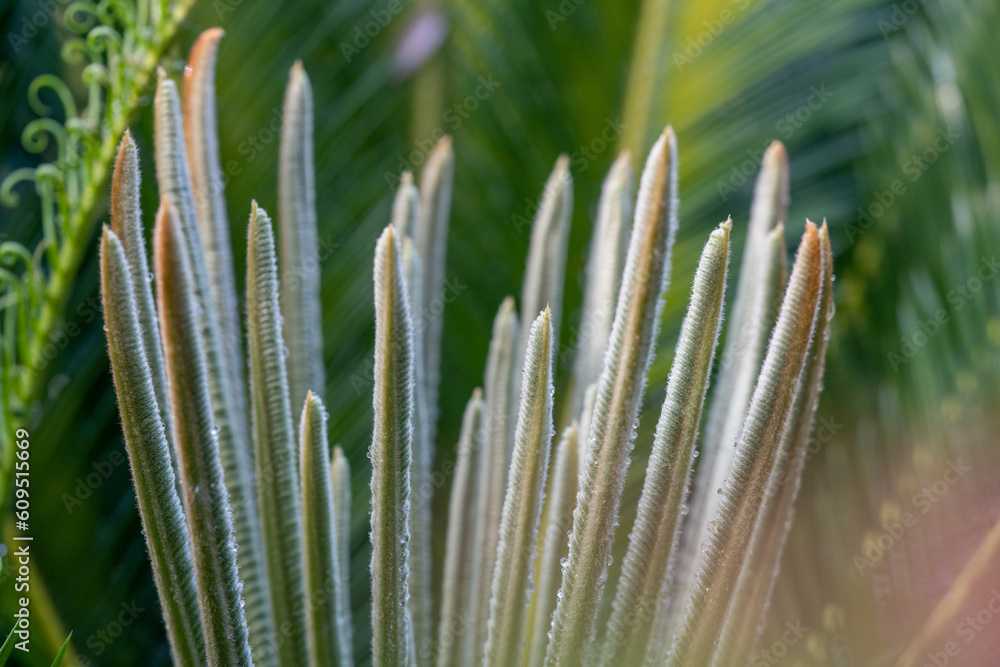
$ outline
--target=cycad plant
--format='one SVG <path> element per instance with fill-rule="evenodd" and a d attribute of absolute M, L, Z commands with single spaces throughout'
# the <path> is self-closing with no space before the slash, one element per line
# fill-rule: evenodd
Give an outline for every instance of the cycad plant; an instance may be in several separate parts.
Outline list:
<path fill-rule="evenodd" d="M 443 583 L 431 579 L 435 519 L 430 511 L 442 332 L 440 302 L 455 159 L 449 137 L 438 142 L 416 184 L 409 172 L 401 179 L 389 224 L 374 246 L 375 337 L 371 497 L 372 662 L 377 665 L 562 665 L 597 664 L 746 665 L 757 641 L 790 522 L 822 379 L 831 310 L 832 259 L 827 229 L 808 222 L 787 281 L 784 221 L 788 195 L 788 159 L 781 144 L 770 146 L 758 181 L 735 303 L 703 440 L 701 419 L 724 315 L 732 219 L 712 231 L 698 263 L 625 556 L 613 594 L 604 595 L 649 366 L 654 356 L 678 219 L 677 139 L 668 126 L 647 156 L 635 196 L 629 154 L 619 157 L 602 188 L 590 257 L 581 339 L 572 369 L 557 369 L 557 346 L 573 189 L 568 158 L 558 158 L 534 220 L 519 317 L 512 296 L 499 305 L 481 387 L 474 390 L 463 417 L 448 510 Z M 310 82 L 300 63 L 293 66 L 285 98 L 281 139 L 278 224 L 251 202 L 248 230 L 245 318 L 238 306 L 218 152 L 213 69 L 221 31 L 209 30 L 196 41 L 186 72 L 182 101 L 175 83 L 161 71 L 155 98 L 156 170 L 161 202 L 152 234 L 153 261 L 150 273 L 140 208 L 137 147 L 127 133 L 119 148 L 113 177 L 111 223 L 101 235 L 101 283 L 109 353 L 144 532 L 176 665 L 345 665 L 355 661 L 348 589 L 349 476 L 342 450 L 329 446 L 324 404 Z M 553 391 L 559 370 L 571 375 L 565 400 Z M 599 623 L 606 600 L 611 603 L 608 624 Z"/>

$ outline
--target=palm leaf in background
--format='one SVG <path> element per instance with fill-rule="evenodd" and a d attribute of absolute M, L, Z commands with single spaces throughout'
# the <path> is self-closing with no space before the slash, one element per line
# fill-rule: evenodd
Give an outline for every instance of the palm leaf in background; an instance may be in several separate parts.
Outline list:
<path fill-rule="evenodd" d="M 877 2 L 652 2 L 642 5 L 454 2 L 408 8 L 364 39 L 365 27 L 389 11 L 362 2 L 300 3 L 295 12 L 270 5 L 222 2 L 202 3 L 183 26 L 173 58 L 183 57 L 194 34 L 207 25 L 221 24 L 229 33 L 219 53 L 220 136 L 228 209 L 241 212 L 252 196 L 276 211 L 276 171 L 284 73 L 298 57 L 314 75 L 317 198 L 330 432 L 349 457 L 355 492 L 362 494 L 371 471 L 364 454 L 370 427 L 372 293 L 368 272 L 374 240 L 388 217 L 391 184 L 404 168 L 420 170 L 438 128 L 453 133 L 458 166 L 443 299 L 447 301 L 438 463 L 453 458 L 462 407 L 481 374 L 493 312 L 523 271 L 528 226 L 544 176 L 558 152 L 569 152 L 577 199 L 569 243 L 568 275 L 581 275 L 599 184 L 621 144 L 642 155 L 667 119 L 682 138 L 680 161 L 683 200 L 674 274 L 691 275 L 707 226 L 734 213 L 734 243 L 739 257 L 757 157 L 773 137 L 785 140 L 793 157 L 789 232 L 796 237 L 806 213 L 826 212 L 843 275 L 837 290 L 842 313 L 832 343 L 825 408 L 849 425 L 810 467 L 800 504 L 800 525 L 821 521 L 836 528 L 845 558 L 819 555 L 806 530 L 793 533 L 772 616 L 774 628 L 800 616 L 824 633 L 866 635 L 860 620 L 847 629 L 828 600 L 869 619 L 872 606 L 866 580 L 838 595 L 838 583 L 860 540 L 859 523 L 878 524 L 881 498 L 858 497 L 835 519 L 828 498 L 843 499 L 838 471 L 847 471 L 862 489 L 874 489 L 917 438 L 926 450 L 935 446 L 914 416 L 922 405 L 935 432 L 955 433 L 957 402 L 967 424 L 997 388 L 968 381 L 975 368 L 996 369 L 997 304 L 980 296 L 898 376 L 883 355 L 926 316 L 996 243 L 996 135 L 990 121 L 998 92 L 976 49 L 1000 22 L 990 2 L 946 3 L 889 35 L 892 49 L 885 48 L 878 22 L 891 14 Z M 109 664 L 162 664 L 168 659 L 124 463 L 96 304 L 96 257 L 90 237 L 65 308 L 67 348 L 46 365 L 43 389 L 29 410 L 35 470 L 34 525 L 62 544 L 88 545 L 86 558 L 40 545 L 36 566 L 48 585 L 64 625 L 74 628 L 78 650 Z M 842 226 L 857 217 L 853 204 L 900 176 L 901 164 L 957 112 L 967 123 L 958 147 L 852 246 Z M 53 59 L 53 39 L 46 31 L 5 60 L 4 99 L 25 100 L 27 80 L 15 76 L 39 67 L 76 82 L 78 71 Z M 354 615 L 368 617 L 366 513 L 356 510 L 351 552 Z M 572 359 L 581 296 L 579 285 L 567 283 L 557 359 Z M 33 247 L 40 233 L 29 206 L 3 211 L 3 231 Z M 424 62 L 395 47 L 435 32 L 443 24 L 449 34 L 444 46 Z M 624 507 L 634 507 L 650 442 L 639 440 Z M 648 98 L 637 94 L 626 73 L 636 60 L 653 63 Z M 128 604 L 141 610 L 123 635 L 106 643 L 108 626 Z M 15 104 L 4 122 L 4 146 L 12 146 L 28 119 Z M 670 294 L 662 339 L 673 339 L 685 299 Z M 31 4 L 8 5 L 3 34 L 18 33 Z M 650 371 L 650 386 L 661 392 L 672 359 L 661 354 Z M 42 624 L 39 634 L 52 655 L 66 636 L 61 627 Z M 136 134 L 147 162 L 150 112 L 139 113 Z M 369 627 L 358 622 L 354 648 L 360 658 L 369 653 Z M 664 26 L 654 49 L 638 37 L 639 25 Z M 966 532 L 969 553 L 992 519 L 984 516 Z M 32 156 L 12 150 L 2 169 L 34 164 Z M 234 215 L 234 256 L 242 259 L 242 220 Z M 877 443 L 886 450 L 880 463 L 855 452 Z M 955 88 L 965 95 L 958 112 L 945 103 Z M 691 43 L 707 30 L 699 54 L 686 63 Z M 438 523 L 448 494 L 442 489 L 436 497 Z M 935 601 L 947 583 L 921 593 Z M 154 207 L 146 179 L 146 219 Z M 838 574 L 824 586 L 816 570 Z M 863 412 L 865 398 L 876 396 L 879 404 Z M 868 415 L 856 427 L 844 414 Z M 928 107 L 928 85 L 940 93 Z M 626 513 L 619 533 L 633 523 Z M 365 494 L 353 506 L 369 506 Z"/>

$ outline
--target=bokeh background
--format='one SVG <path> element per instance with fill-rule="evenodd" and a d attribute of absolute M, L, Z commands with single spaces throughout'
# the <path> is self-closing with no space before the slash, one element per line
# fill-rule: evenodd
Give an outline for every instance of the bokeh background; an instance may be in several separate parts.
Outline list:
<path fill-rule="evenodd" d="M 238 276 L 242 275 L 250 200 L 276 210 L 277 123 L 288 69 L 300 58 L 312 78 L 330 438 L 344 447 L 354 471 L 353 594 L 358 656 L 368 655 L 367 522 L 373 321 L 371 259 L 402 169 L 419 171 L 436 136 L 453 134 L 457 163 L 446 275 L 455 297 L 446 305 L 437 465 L 453 457 L 462 406 L 481 380 L 492 318 L 504 295 L 520 293 L 530 220 L 547 174 L 563 151 L 571 156 L 575 195 L 561 349 L 572 352 L 587 248 L 601 180 L 620 149 L 629 148 L 637 168 L 657 133 L 670 122 L 679 136 L 681 224 L 658 355 L 651 373 L 620 532 L 626 536 L 698 252 L 712 227 L 733 215 L 736 271 L 760 157 L 772 139 L 784 140 L 791 157 L 790 246 L 809 219 L 829 221 L 836 260 L 836 313 L 815 440 L 762 647 L 779 640 L 788 622 L 808 628 L 801 639 L 762 659 L 769 665 L 887 665 L 917 638 L 933 653 L 954 639 L 962 650 L 949 664 L 996 665 L 1000 632 L 981 619 L 969 642 L 953 623 L 931 633 L 922 627 L 977 551 L 986 564 L 956 607 L 975 617 L 1000 583 L 1000 560 L 984 543 L 1000 509 L 996 406 L 1000 363 L 1000 50 L 1000 6 L 993 0 L 507 0 L 360 0 L 273 2 L 198 0 L 163 63 L 177 75 L 196 34 L 212 25 L 225 28 L 217 77 L 222 155 Z M 94 236 L 72 290 L 66 318 L 80 326 L 45 372 L 43 390 L 30 408 L 35 582 L 33 664 L 46 665 L 68 630 L 75 632 L 70 665 L 165 665 L 169 659 L 123 450 L 101 324 Z M 85 98 L 80 69 L 60 58 L 66 4 L 56 0 L 2 0 L 0 17 L 0 176 L 47 159 L 24 148 L 20 132 L 37 115 L 27 103 L 29 83 L 38 75 L 54 72 Z M 37 197 L 25 186 L 18 208 L 0 207 L 0 240 L 35 245 L 41 237 Z M 131 122 L 144 162 L 143 206 L 151 217 L 156 203 L 149 100 Z M 6 628 L 13 605 L 10 564 L 5 558 L 0 604 Z M 439 564 L 448 485 L 435 497 Z M 41 10 L 52 18 L 25 40 L 25 22 Z M 917 521 L 897 537 L 893 526 L 908 511 Z M 108 635 L 121 616 L 129 621 L 119 636 Z"/>

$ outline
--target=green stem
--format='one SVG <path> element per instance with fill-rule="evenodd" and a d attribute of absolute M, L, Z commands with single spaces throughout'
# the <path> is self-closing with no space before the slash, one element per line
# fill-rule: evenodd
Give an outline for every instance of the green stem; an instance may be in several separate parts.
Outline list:
<path fill-rule="evenodd" d="M 122 112 L 113 118 L 110 133 L 104 136 L 95 160 L 90 164 L 90 185 L 83 190 L 80 205 L 72 209 L 66 227 L 68 233 L 60 247 L 29 344 L 26 369 L 22 376 L 20 395 L 22 405 L 29 405 L 40 396 L 44 374 L 34 370 L 47 361 L 42 353 L 46 343 L 62 317 L 73 283 L 89 245 L 86 241 L 92 234 L 96 224 L 95 211 L 97 204 L 105 201 L 98 195 L 106 189 L 111 172 L 110 166 L 129 121 L 138 110 L 140 101 L 152 87 L 155 82 L 156 65 L 177 34 L 181 22 L 193 5 L 195 0 L 182 0 L 164 24 L 161 41 L 146 53 L 139 66 L 134 84 L 126 102 L 121 106 Z M 3 433 L 3 458 L 0 468 L 0 496 L 7 498 L 6 490 L 13 464 L 13 453 L 8 434 Z M 26 413 L 14 417 L 15 429 L 26 426 Z"/>

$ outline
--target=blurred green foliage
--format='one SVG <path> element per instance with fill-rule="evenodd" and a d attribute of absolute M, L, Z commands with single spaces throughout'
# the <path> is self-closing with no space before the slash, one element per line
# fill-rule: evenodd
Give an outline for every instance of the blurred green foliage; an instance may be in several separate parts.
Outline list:
<path fill-rule="evenodd" d="M 843 425 L 809 466 L 775 612 L 779 627 L 791 612 L 818 619 L 830 599 L 868 611 L 863 583 L 844 584 L 844 564 L 819 558 L 804 566 L 796 557 L 815 551 L 816 523 L 828 522 L 825 536 L 853 554 L 893 480 L 892 462 L 907 462 L 914 442 L 933 446 L 936 435 L 974 422 L 996 398 L 1000 317 L 997 282 L 949 299 L 1000 246 L 1000 137 L 995 120 L 1000 103 L 1000 59 L 992 45 L 1000 25 L 1000 9 L 990 0 L 915 2 L 911 13 L 886 0 L 719 0 L 669 3 L 604 0 L 445 0 L 439 4 L 394 0 L 278 3 L 202 0 L 184 23 L 165 65 L 177 75 L 194 36 L 211 25 L 225 28 L 217 73 L 221 150 L 238 277 L 244 274 L 249 201 L 276 210 L 278 121 L 288 68 L 300 57 L 313 81 L 318 211 L 330 438 L 344 447 L 353 473 L 352 589 L 358 657 L 368 655 L 368 492 L 373 320 L 371 266 L 375 238 L 388 220 L 393 185 L 404 167 L 418 171 L 440 132 L 454 135 L 457 168 L 448 260 L 438 464 L 453 457 L 464 400 L 481 381 L 492 315 L 505 295 L 519 293 L 531 218 L 546 176 L 560 151 L 570 155 L 576 194 L 559 365 L 571 358 L 586 248 L 601 180 L 623 144 L 631 148 L 636 166 L 663 124 L 674 124 L 680 151 L 681 224 L 660 350 L 675 338 L 702 240 L 729 213 L 734 217 L 734 262 L 740 255 L 758 158 L 772 138 L 784 140 L 791 156 L 790 238 L 797 238 L 806 217 L 829 219 L 837 263 L 837 304 L 825 392 L 818 415 Z M 39 664 L 47 664 L 71 628 L 80 665 L 167 664 L 169 660 L 121 442 L 99 311 L 95 237 L 72 291 L 65 319 L 79 328 L 47 371 L 46 393 L 31 412 L 36 572 L 41 572 L 61 624 L 37 633 Z M 50 20 L 23 44 L 13 39 L 47 2 L 12 0 L 0 8 L 0 176 L 40 160 L 21 148 L 20 131 L 34 115 L 24 102 L 29 81 L 40 73 L 55 72 L 82 94 L 79 69 L 60 61 L 61 20 Z M 662 5 L 664 31 L 644 53 L 650 72 L 648 113 L 623 112 L 638 33 Z M 0 234 L 32 246 L 41 238 L 34 197 L 25 193 L 17 210 L 0 209 Z M 157 201 L 152 168 L 151 111 L 147 105 L 132 123 L 144 166 L 143 204 L 151 222 Z M 909 360 L 891 359 L 939 308 L 950 318 Z M 671 358 L 663 353 L 654 361 L 646 406 L 659 407 Z M 434 29 L 446 30 L 443 44 L 423 59 L 399 48 L 402 42 L 433 45 Z M 952 138 L 925 171 L 912 162 L 935 144 L 939 129 Z M 650 439 L 639 438 L 630 481 L 640 480 Z M 447 481 L 435 501 L 442 553 Z M 842 458 L 852 472 L 839 490 L 828 474 Z M 851 511 L 830 519 L 829 503 L 851 494 Z M 855 624 L 859 641 L 879 644 L 861 617 Z M 116 638 L 107 633 L 129 608 L 128 627 Z M 650 434 L 656 410 L 646 410 L 642 426 Z"/>

